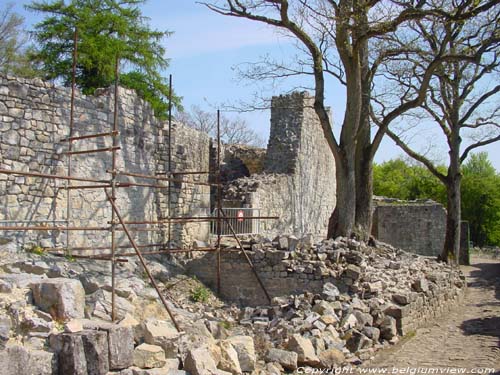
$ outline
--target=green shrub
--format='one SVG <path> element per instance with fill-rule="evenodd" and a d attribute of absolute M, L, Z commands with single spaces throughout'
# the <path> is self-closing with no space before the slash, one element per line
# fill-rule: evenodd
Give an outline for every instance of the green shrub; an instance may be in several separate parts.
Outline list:
<path fill-rule="evenodd" d="M 191 291 L 191 300 L 195 302 L 207 302 L 210 296 L 210 291 L 206 288 L 202 286 L 197 287 Z"/>

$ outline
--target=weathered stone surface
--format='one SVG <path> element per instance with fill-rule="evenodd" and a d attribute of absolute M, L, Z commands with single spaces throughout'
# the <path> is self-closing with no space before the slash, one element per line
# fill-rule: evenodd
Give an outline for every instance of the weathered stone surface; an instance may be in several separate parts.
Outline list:
<path fill-rule="evenodd" d="M 85 331 L 81 333 L 82 336 L 83 346 L 87 363 L 87 373 L 90 375 L 106 375 L 109 371 L 109 367 L 108 344 L 107 335 L 105 332 L 95 331 Z"/>
<path fill-rule="evenodd" d="M 345 356 L 342 351 L 341 351 L 337 349 L 333 348 L 321 352 L 319 353 L 318 358 L 319 358 L 321 367 L 326 368 L 332 368 L 337 367 L 345 362 Z"/>
<path fill-rule="evenodd" d="M 128 369 L 130 371 L 130 375 L 184 375 L 188 374 L 184 371 L 178 370 L 179 366 L 179 360 L 170 358 L 165 361 L 167 362 L 164 367 L 159 368 L 143 369 L 135 366 Z M 128 370 L 122 370 L 119 375 L 123 375 L 121 373 Z"/>
<path fill-rule="evenodd" d="M 385 339 L 390 340 L 397 335 L 397 328 L 396 321 L 393 317 L 389 316 L 386 316 L 383 320 L 381 325 L 380 328 L 380 333 L 381 337 Z"/>
<path fill-rule="evenodd" d="M 48 375 L 57 374 L 58 370 L 56 356 L 52 353 L 40 350 L 31 350 L 19 345 L 15 345 L 13 346 L 7 346 L 4 350 L 0 350 L 0 375 Z"/>
<path fill-rule="evenodd" d="M 215 361 L 212 357 L 210 352 L 207 347 L 200 347 L 202 348 L 193 349 L 188 351 L 186 359 L 184 362 L 184 369 L 192 375 L 214 375 L 218 373 Z"/>
<path fill-rule="evenodd" d="M 112 328 L 107 330 L 108 336 L 110 368 L 110 369 L 115 370 L 122 369 L 131 366 L 133 362 L 134 340 L 133 330 L 129 327 L 117 326 L 113 326 Z"/>
<path fill-rule="evenodd" d="M 81 331 L 84 329 L 83 326 L 82 321 L 78 319 L 74 319 L 70 321 L 65 323 L 64 328 L 64 332 L 69 333 L 76 333 Z"/>
<path fill-rule="evenodd" d="M 413 282 L 412 287 L 415 291 L 420 292 L 426 292 L 429 290 L 429 286 L 428 281 L 424 278 L 423 277 L 418 279 Z"/>
<path fill-rule="evenodd" d="M 9 340 L 10 334 L 10 332 L 12 325 L 11 321 L 9 317 L 0 317 L 0 350 L 1 350 L 5 347 L 5 343 Z"/>
<path fill-rule="evenodd" d="M 12 287 L 11 283 L 8 282 L 4 280 L 0 279 L 0 293 L 11 293 L 12 291 Z"/>
<path fill-rule="evenodd" d="M 143 324 L 144 339 L 146 343 L 153 345 L 157 345 L 163 348 L 164 351 L 167 358 L 175 358 L 177 355 L 177 345 L 179 334 L 174 326 L 169 322 L 152 319 L 148 319 Z"/>
<path fill-rule="evenodd" d="M 218 368 L 222 370 L 227 371 L 233 374 L 241 374 L 242 370 L 238 358 L 238 354 L 231 343 L 224 340 L 217 343 L 217 344 L 220 349 L 220 360 L 218 364 Z"/>
<path fill-rule="evenodd" d="M 241 370 L 245 372 L 250 372 L 254 370 L 256 361 L 256 356 L 253 338 L 249 336 L 234 336 L 227 339 L 232 345 L 236 351 L 238 355 L 238 359 L 240 363 Z"/>
<path fill-rule="evenodd" d="M 368 348 L 368 347 L 372 346 L 372 341 L 362 333 L 357 330 L 353 329 L 348 335 L 348 338 L 346 343 L 346 347 L 353 353 L 355 353 L 362 349 Z"/>
<path fill-rule="evenodd" d="M 50 336 L 50 341 L 51 348 L 58 354 L 59 373 L 63 374 L 88 375 L 87 366 L 87 362 L 83 343 L 82 336 L 78 334 L 58 334 Z"/>
<path fill-rule="evenodd" d="M 392 297 L 393 301 L 401 305 L 406 305 L 410 303 L 410 300 L 408 295 L 407 294 L 397 293 L 395 294 L 393 294 Z"/>
<path fill-rule="evenodd" d="M 84 289 L 78 280 L 61 278 L 56 278 L 38 281 L 31 284 L 31 289 L 33 293 L 34 301 L 37 306 L 44 311 L 50 313 L 53 318 L 57 320 L 67 320 L 84 317 L 85 295 Z"/>
<path fill-rule="evenodd" d="M 135 366 L 142 368 L 159 368 L 163 367 L 166 363 L 165 354 L 162 348 L 158 346 L 144 343 L 135 348 L 133 355 L 133 362 Z"/>
<path fill-rule="evenodd" d="M 349 264 L 345 270 L 344 273 L 344 275 L 354 280 L 358 280 L 361 275 L 361 268 L 353 264 Z"/>
<path fill-rule="evenodd" d="M 87 306 L 91 315 L 103 320 L 110 320 L 112 300 L 112 296 L 110 292 L 101 289 L 86 297 Z M 134 315 L 135 307 L 128 300 L 122 297 L 116 296 L 115 299 L 115 308 L 117 319 L 122 319 L 128 314 Z"/>
<path fill-rule="evenodd" d="M 274 362 L 278 363 L 285 369 L 293 371 L 297 369 L 298 355 L 296 352 L 279 349 L 273 348 L 268 351 L 266 358 L 266 362 Z"/>
<path fill-rule="evenodd" d="M 315 352 L 315 350 L 310 340 L 305 338 L 298 334 L 294 334 L 289 340 L 287 345 L 287 349 L 294 352 L 298 354 L 298 364 L 308 365 L 313 366 L 317 366 L 320 362 Z"/>
<path fill-rule="evenodd" d="M 336 300 L 340 295 L 340 291 L 339 290 L 334 284 L 330 283 L 325 283 L 323 286 L 322 296 L 326 301 L 330 301 L 332 302 Z"/>

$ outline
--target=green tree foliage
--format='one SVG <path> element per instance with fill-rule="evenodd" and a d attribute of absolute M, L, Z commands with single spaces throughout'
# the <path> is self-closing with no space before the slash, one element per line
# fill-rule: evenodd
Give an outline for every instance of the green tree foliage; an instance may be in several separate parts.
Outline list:
<path fill-rule="evenodd" d="M 446 191 L 444 185 L 424 166 L 414 163 L 408 162 L 401 158 L 397 158 L 383 163 L 374 165 L 374 194 L 376 195 L 402 199 L 404 200 L 427 199 L 431 199 L 446 205 Z M 443 166 L 438 168 L 446 169 Z"/>
<path fill-rule="evenodd" d="M 469 221 L 471 240 L 476 246 L 493 245 L 500 246 L 500 174 L 496 172 L 494 168 L 488 159 L 486 153 L 483 152 L 472 155 L 462 169 L 463 176 L 462 185 L 462 219 Z"/>
<path fill-rule="evenodd" d="M 167 115 L 169 93 L 168 86 L 161 74 L 162 70 L 168 67 L 168 60 L 164 57 L 165 49 L 161 43 L 163 38 L 167 37 L 171 32 L 154 30 L 149 27 L 146 18 L 142 16 L 139 6 L 146 0 L 73 0 L 68 3 L 64 0 L 34 1 L 26 9 L 47 14 L 46 18 L 35 25 L 33 34 L 39 48 L 32 54 L 32 59 L 41 64 L 45 79 L 60 80 L 66 85 L 70 85 L 72 77 L 72 61 L 74 30 L 78 29 L 78 52 L 76 82 L 85 94 L 92 94 L 96 89 L 111 86 L 115 79 L 115 61 L 118 56 L 121 63 L 121 69 L 126 71 L 120 75 L 121 85 L 134 89 L 146 100 L 150 102 L 158 117 L 163 118 Z M 174 104 L 179 105 L 179 98 L 173 97 Z"/>
<path fill-rule="evenodd" d="M 26 77 L 32 77 L 36 73 L 27 56 L 30 47 L 25 47 L 28 37 L 23 28 L 24 18 L 13 12 L 14 3 L 9 3 L 0 10 L 0 73 Z"/>
<path fill-rule="evenodd" d="M 462 202 L 462 219 L 468 221 L 470 226 L 471 241 L 477 246 L 492 245 L 500 246 L 500 174 L 496 172 L 485 152 L 470 155 L 469 160 L 463 165 L 462 170 L 463 175 L 461 188 Z M 407 161 L 402 158 L 398 158 L 374 165 L 374 194 L 377 195 L 407 200 L 422 199 L 431 199 L 446 205 L 446 191 L 444 185 L 425 167 L 416 163 Z M 444 165 L 437 168 L 445 169 Z"/>

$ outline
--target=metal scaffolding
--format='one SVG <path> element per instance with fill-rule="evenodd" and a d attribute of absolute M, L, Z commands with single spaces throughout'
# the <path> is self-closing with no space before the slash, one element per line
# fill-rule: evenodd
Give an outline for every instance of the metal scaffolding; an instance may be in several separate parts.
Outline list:
<path fill-rule="evenodd" d="M 169 79 L 170 91 L 168 115 L 168 171 L 155 176 L 125 171 L 117 169 L 117 153 L 120 149 L 119 142 L 119 120 L 118 116 L 119 82 L 119 72 L 120 58 L 116 55 L 114 92 L 113 121 L 110 131 L 78 136 L 74 136 L 74 118 L 78 37 L 78 33 L 75 29 L 74 36 L 69 132 L 68 137 L 60 141 L 67 143 L 67 174 L 63 175 L 0 169 L 0 174 L 35 177 L 65 181 L 66 199 L 66 225 L 8 225 L 0 226 L 0 231 L 66 231 L 66 248 L 53 248 L 46 250 L 57 256 L 70 256 L 76 259 L 86 259 L 111 261 L 112 299 L 111 321 L 116 321 L 116 263 L 127 262 L 127 257 L 137 257 L 177 330 L 180 329 L 173 314 L 152 275 L 144 258 L 145 255 L 164 254 L 177 254 L 189 252 L 216 252 L 216 271 L 217 293 L 221 291 L 221 230 L 221 223 L 224 222 L 231 232 L 269 302 L 271 299 L 250 258 L 245 250 L 230 221 L 233 217 L 228 217 L 222 209 L 221 158 L 220 111 L 217 111 L 217 154 L 215 171 L 193 171 L 185 172 L 172 170 L 171 138 L 172 118 L 172 75 Z M 118 188 L 139 187 L 157 189 L 167 189 L 168 217 L 160 220 L 138 221 L 123 220 L 116 194 Z M 171 216 L 171 204 L 172 186 L 174 182 L 184 184 L 191 184 L 216 187 L 216 216 L 185 216 L 179 217 Z M 104 225 L 92 226 L 72 226 L 72 217 L 71 190 L 95 189 L 103 191 L 111 208 L 111 220 Z M 214 247 L 180 249 L 172 248 L 171 223 L 217 222 L 217 239 Z M 84 155 L 96 153 L 111 153 L 111 170 L 107 170 L 108 179 L 97 179 L 75 176 L 72 169 L 72 155 Z M 76 231 L 108 231 L 110 235 L 110 245 L 98 247 L 70 247 L 70 233 Z M 153 243 L 138 246 L 132 235 L 133 232 L 148 232 L 165 231 L 165 225 L 167 232 L 167 243 Z M 99 138 L 112 136 L 112 147 L 83 150 L 73 150 L 73 143 L 82 140 Z M 189 181 L 178 177 L 185 175 L 203 175 L 215 175 L 215 182 Z M 124 232 L 129 241 L 129 245 L 117 246 L 117 231 Z M 272 216 L 253 216 L 237 219 L 241 220 L 258 220 L 279 219 Z M 135 177 L 155 181 L 150 184 L 131 181 L 128 177 Z M 86 255 L 74 254 L 73 251 L 99 251 L 98 255 Z M 131 249 L 135 252 L 119 252 L 118 249 Z M 85 185 L 72 185 L 73 182 L 85 182 Z M 139 249 L 151 249 L 146 252 Z"/>

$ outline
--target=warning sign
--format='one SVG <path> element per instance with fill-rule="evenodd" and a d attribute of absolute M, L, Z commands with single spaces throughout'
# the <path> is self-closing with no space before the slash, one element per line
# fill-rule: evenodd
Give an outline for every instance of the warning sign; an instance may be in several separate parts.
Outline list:
<path fill-rule="evenodd" d="M 243 217 L 244 219 L 244 214 L 243 210 L 238 210 L 237 215 L 237 220 L 238 222 L 242 222 L 244 221 Z"/>

